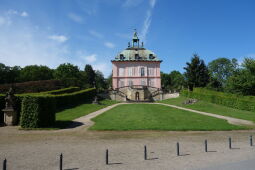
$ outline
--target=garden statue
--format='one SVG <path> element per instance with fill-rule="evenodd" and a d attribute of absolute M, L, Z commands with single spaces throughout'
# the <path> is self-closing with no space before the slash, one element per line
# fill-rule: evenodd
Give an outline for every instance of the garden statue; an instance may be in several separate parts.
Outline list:
<path fill-rule="evenodd" d="M 4 121 L 5 125 L 9 126 L 11 125 L 15 125 L 19 122 L 17 122 L 18 118 L 17 120 L 17 114 L 15 110 L 15 99 L 14 92 L 12 88 L 10 88 L 10 89 L 7 93 L 5 98 L 6 106 L 5 104 L 5 109 L 1 110 L 4 112 Z"/>
<path fill-rule="evenodd" d="M 15 98 L 14 93 L 12 88 L 10 88 L 6 95 L 5 99 L 6 105 L 5 109 L 13 109 L 15 104 L 14 100 L 15 102 Z"/>

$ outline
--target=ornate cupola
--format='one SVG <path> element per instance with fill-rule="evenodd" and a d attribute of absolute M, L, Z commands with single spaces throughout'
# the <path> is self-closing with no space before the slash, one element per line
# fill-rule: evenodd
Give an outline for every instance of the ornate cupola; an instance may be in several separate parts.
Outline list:
<path fill-rule="evenodd" d="M 134 31 L 132 42 L 133 40 L 132 45 L 133 43 L 133 47 L 138 47 L 139 49 L 139 39 L 137 35 L 136 29 L 135 28 L 135 33 Z"/>

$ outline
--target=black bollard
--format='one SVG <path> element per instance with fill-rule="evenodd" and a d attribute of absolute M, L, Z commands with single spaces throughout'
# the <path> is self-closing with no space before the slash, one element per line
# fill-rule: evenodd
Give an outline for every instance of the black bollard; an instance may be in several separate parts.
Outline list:
<path fill-rule="evenodd" d="M 232 142 L 230 136 L 229 139 L 229 149 L 232 149 Z"/>
<path fill-rule="evenodd" d="M 4 159 L 3 164 L 3 170 L 7 170 L 7 161 L 8 160 Z"/>
<path fill-rule="evenodd" d="M 207 140 L 205 140 L 205 152 L 208 152 L 207 144 Z"/>
<path fill-rule="evenodd" d="M 253 146 L 253 139 L 251 135 L 250 138 L 250 146 Z"/>
<path fill-rule="evenodd" d="M 144 160 L 147 160 L 147 148 L 145 144 L 144 149 Z"/>
<path fill-rule="evenodd" d="M 63 168 L 63 154 L 61 152 L 60 156 L 60 160 L 59 169 L 62 170 Z"/>
<path fill-rule="evenodd" d="M 177 144 L 177 156 L 180 156 L 179 143 L 178 141 Z"/>
<path fill-rule="evenodd" d="M 108 148 L 106 151 L 106 165 L 110 164 L 109 163 L 108 152 Z"/>

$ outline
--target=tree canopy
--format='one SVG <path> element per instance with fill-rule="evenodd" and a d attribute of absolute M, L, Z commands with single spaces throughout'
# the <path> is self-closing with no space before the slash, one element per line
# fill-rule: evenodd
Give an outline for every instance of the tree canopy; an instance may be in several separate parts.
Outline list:
<path fill-rule="evenodd" d="M 231 60 L 227 58 L 219 58 L 212 61 L 208 64 L 208 68 L 210 73 L 213 78 L 217 81 L 224 87 L 227 80 L 234 72 L 237 68 L 238 64 L 236 59 L 234 58 Z"/>

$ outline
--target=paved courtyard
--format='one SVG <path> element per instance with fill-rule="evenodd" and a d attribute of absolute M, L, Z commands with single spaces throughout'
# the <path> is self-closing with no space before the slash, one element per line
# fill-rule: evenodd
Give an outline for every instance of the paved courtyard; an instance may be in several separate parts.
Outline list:
<path fill-rule="evenodd" d="M 57 131 L 53 130 L 49 131 L 30 131 L 18 130 L 18 127 L 0 127 L 0 160 L 7 158 L 8 164 L 8 170 L 28 170 L 32 169 L 53 170 L 58 169 L 59 154 L 63 152 L 64 158 L 64 169 L 86 169 L 90 170 L 103 169 L 131 169 L 135 170 L 148 169 L 213 169 L 221 167 L 233 167 L 241 161 L 247 168 L 253 166 L 253 161 L 255 154 L 255 147 L 249 147 L 249 135 L 255 134 L 255 131 L 196 132 L 179 132 L 157 131 L 135 131 L 113 132 L 109 131 L 103 132 L 89 131 L 85 129 L 87 127 Z M 105 165 L 105 150 L 109 148 L 109 160 L 112 165 Z M 147 145 L 149 160 L 144 160 L 143 145 Z M 228 137 L 232 137 L 234 148 L 240 148 L 230 150 L 228 147 Z M 177 140 L 180 144 L 180 151 L 182 156 L 176 157 L 176 144 Z M 208 139 L 208 150 L 213 152 L 204 153 L 204 140 Z"/>

